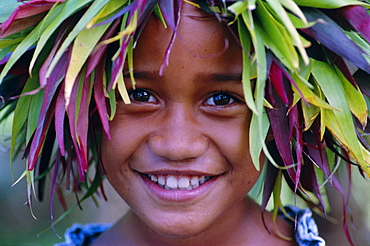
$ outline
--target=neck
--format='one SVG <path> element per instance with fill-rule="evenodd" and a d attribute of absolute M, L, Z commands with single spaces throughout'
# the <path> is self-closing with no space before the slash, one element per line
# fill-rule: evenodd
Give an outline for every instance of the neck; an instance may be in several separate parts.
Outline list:
<path fill-rule="evenodd" d="M 290 242 L 283 241 L 277 237 L 275 233 L 270 234 L 265 228 L 262 223 L 260 212 L 260 207 L 249 198 L 245 198 L 235 205 L 237 207 L 230 210 L 206 229 L 198 234 L 187 237 L 175 237 L 161 234 L 153 230 L 144 223 L 135 213 L 131 211 L 120 220 L 112 229 L 113 235 L 110 235 L 110 239 L 115 238 L 116 245 L 129 245 L 152 245 L 155 241 L 155 245 L 174 245 L 178 246 L 187 245 L 258 245 L 272 245 L 270 244 L 265 244 L 278 241 L 283 244 L 277 245 L 289 245 Z M 282 221 L 278 221 L 281 232 L 285 235 L 291 236 L 292 228 Z M 273 233 L 274 228 L 270 213 L 266 213 L 265 217 L 267 225 Z"/>

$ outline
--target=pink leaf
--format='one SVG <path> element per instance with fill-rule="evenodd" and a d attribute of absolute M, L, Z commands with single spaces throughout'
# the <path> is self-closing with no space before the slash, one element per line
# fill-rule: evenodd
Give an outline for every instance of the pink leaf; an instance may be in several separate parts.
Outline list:
<path fill-rule="evenodd" d="M 338 9 L 338 12 L 344 16 L 347 20 L 353 27 L 355 29 L 362 34 L 363 37 L 369 42 L 370 42 L 370 16 L 365 8 L 360 6 L 349 6 Z"/>
<path fill-rule="evenodd" d="M 108 138 L 109 140 L 110 138 L 109 125 L 107 108 L 106 107 L 105 95 L 104 90 L 105 86 L 104 85 L 104 71 L 105 63 L 101 62 L 98 66 L 96 70 L 95 79 L 94 93 L 94 97 L 97 107 L 101 122 L 104 130 Z"/>
<path fill-rule="evenodd" d="M 60 3 L 65 1 L 63 0 L 33 0 L 19 6 L 17 8 L 12 14 L 7 21 L 6 21 L 0 25 L 0 33 L 3 34 L 7 31 L 10 26 L 16 23 L 15 21 L 18 20 L 22 19 L 27 18 L 27 22 L 28 20 L 35 21 L 33 20 L 32 20 L 31 16 L 35 16 L 41 13 L 48 11 L 55 3 L 59 2 Z M 17 25 L 21 24 L 19 21 Z M 21 23 L 25 24 L 24 22 Z"/>

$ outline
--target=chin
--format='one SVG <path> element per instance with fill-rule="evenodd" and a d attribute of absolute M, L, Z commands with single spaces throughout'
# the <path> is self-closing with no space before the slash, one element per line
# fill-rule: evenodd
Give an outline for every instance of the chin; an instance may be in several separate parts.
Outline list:
<path fill-rule="evenodd" d="M 193 237 L 204 231 L 207 227 L 208 226 L 203 223 L 201 224 L 197 224 L 193 222 L 195 221 L 188 218 L 187 221 L 181 220 L 173 220 L 169 223 L 161 223 L 159 224 L 157 220 L 153 223 L 148 224 L 151 228 L 153 230 L 159 234 L 160 234 L 167 237 L 172 238 L 184 239 Z"/>

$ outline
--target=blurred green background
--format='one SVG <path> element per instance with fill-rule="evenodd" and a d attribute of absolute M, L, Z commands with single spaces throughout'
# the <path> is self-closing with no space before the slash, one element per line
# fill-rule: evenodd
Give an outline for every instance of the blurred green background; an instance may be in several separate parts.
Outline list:
<path fill-rule="evenodd" d="M 47 246 L 64 241 L 57 236 L 57 234 L 64 239 L 64 231 L 74 223 L 86 224 L 87 223 L 112 223 L 120 218 L 127 211 L 127 206 L 111 187 L 108 182 L 105 182 L 105 188 L 109 202 L 105 202 L 103 198 L 97 198 L 99 205 L 99 209 L 91 199 L 86 200 L 82 204 L 83 211 L 77 208 L 59 223 L 54 226 L 57 233 L 50 229 L 38 236 L 44 229 L 50 226 L 49 197 L 50 189 L 45 192 L 45 200 L 41 202 L 33 200 L 32 208 L 37 220 L 32 217 L 29 207 L 24 203 L 27 201 L 26 184 L 24 179 L 16 185 L 12 187 L 13 182 L 11 177 L 9 155 L 9 145 L 11 133 L 11 124 L 10 119 L 6 122 L 0 124 L 0 246 Z M 14 178 L 16 181 L 25 169 L 25 164 L 23 160 L 19 159 L 13 163 Z M 53 206 L 53 212 L 54 218 L 58 218 L 64 212 L 55 195 Z M 65 191 L 66 197 L 69 203 L 69 208 L 75 203 L 75 198 L 73 194 L 69 194 Z M 46 187 L 50 187 L 51 176 L 47 179 L 49 183 Z"/>

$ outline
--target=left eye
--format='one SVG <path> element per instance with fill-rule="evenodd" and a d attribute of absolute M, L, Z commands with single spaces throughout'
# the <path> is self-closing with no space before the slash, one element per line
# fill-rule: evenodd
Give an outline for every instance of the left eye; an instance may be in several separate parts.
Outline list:
<path fill-rule="evenodd" d="M 227 93 L 224 93 L 220 92 L 214 94 L 206 100 L 206 104 L 209 105 L 223 106 L 228 105 L 235 102 L 235 100 L 232 96 Z"/>
<path fill-rule="evenodd" d="M 152 94 L 152 93 L 147 90 L 143 89 L 137 89 L 129 92 L 130 99 L 137 102 L 141 102 L 152 103 L 156 101 L 155 97 Z"/>

